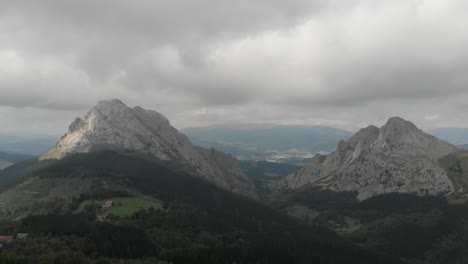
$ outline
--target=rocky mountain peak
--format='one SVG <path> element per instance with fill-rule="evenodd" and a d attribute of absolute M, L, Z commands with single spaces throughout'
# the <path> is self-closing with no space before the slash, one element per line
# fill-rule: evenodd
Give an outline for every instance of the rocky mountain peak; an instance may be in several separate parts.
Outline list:
<path fill-rule="evenodd" d="M 99 101 L 84 117 L 77 117 L 69 127 L 68 133 L 64 135 L 53 150 L 40 159 L 59 159 L 75 153 L 85 153 L 93 151 L 106 149 L 115 150 L 128 150 L 147 154 L 161 160 L 189 164 L 193 169 L 193 173 L 228 190 L 250 196 L 255 197 L 255 188 L 251 181 L 244 175 L 235 159 L 220 152 L 215 153 L 199 149 L 193 146 L 188 138 L 170 125 L 169 121 L 160 113 L 138 107 L 130 108 L 117 99 Z"/>
<path fill-rule="evenodd" d="M 381 138 L 385 138 L 398 139 L 398 137 L 406 134 L 415 133 L 424 133 L 415 126 L 412 122 L 405 120 L 399 117 L 393 117 L 389 119 L 388 120 L 385 125 L 381 128 Z"/>
<path fill-rule="evenodd" d="M 386 123 L 382 128 L 389 127 L 393 127 L 397 129 L 408 129 L 406 128 L 414 129 L 418 130 L 418 128 L 411 122 L 400 117 L 396 116 L 388 119 Z"/>
<path fill-rule="evenodd" d="M 105 116 L 113 115 L 122 113 L 130 110 L 123 102 L 118 99 L 111 99 L 109 100 L 103 100 L 99 101 L 93 108 L 92 107 L 88 114 L 93 113 Z"/>
<path fill-rule="evenodd" d="M 122 107 L 126 107 L 126 106 L 120 99 L 116 98 L 112 98 L 107 100 L 102 100 L 98 101 L 97 106 L 104 105 L 117 105 Z"/>
<path fill-rule="evenodd" d="M 349 139 L 347 143 L 350 144 L 356 144 L 361 142 L 364 143 L 370 143 L 376 140 L 380 132 L 380 129 L 375 126 L 371 125 L 367 127 L 362 129 L 361 129 L 357 132 Z"/>
<path fill-rule="evenodd" d="M 296 189 L 306 185 L 318 186 L 338 191 L 358 191 L 360 199 L 387 192 L 412 192 L 422 194 L 436 194 L 440 193 L 447 194 L 453 191 L 454 186 L 444 170 L 438 165 L 437 160 L 442 157 L 458 151 L 458 148 L 450 144 L 425 133 L 410 122 L 398 117 L 392 117 L 380 129 L 374 126 L 370 126 L 360 130 L 349 139 L 338 143 L 336 151 L 324 157 L 314 159 L 311 164 L 304 167 L 296 173 L 288 176 L 282 184 L 289 189 Z"/>
<path fill-rule="evenodd" d="M 111 98 L 113 99 L 102 100 L 98 101 L 94 108 L 105 109 L 120 109 L 127 108 L 127 107 L 121 100 L 116 98 Z"/>
<path fill-rule="evenodd" d="M 376 135 L 380 132 L 380 129 L 377 127 L 373 125 L 371 125 L 369 126 L 361 129 L 352 136 L 354 137 L 363 138 L 363 139 L 368 137 L 372 137 Z"/>
<path fill-rule="evenodd" d="M 391 117 L 381 129 L 377 140 L 374 145 L 383 152 L 395 155 L 424 156 L 436 160 L 455 151 L 459 150 L 457 147 L 434 137 L 424 132 L 411 122 L 398 117 Z"/>

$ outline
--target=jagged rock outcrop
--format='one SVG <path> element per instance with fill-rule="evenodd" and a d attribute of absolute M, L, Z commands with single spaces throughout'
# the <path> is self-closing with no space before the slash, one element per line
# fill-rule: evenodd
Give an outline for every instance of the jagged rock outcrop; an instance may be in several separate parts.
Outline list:
<path fill-rule="evenodd" d="M 188 138 L 170 125 L 169 121 L 161 114 L 155 111 L 147 110 L 140 107 L 129 108 L 119 100 L 114 100 L 101 101 L 87 113 L 84 118 L 76 118 L 69 128 L 69 132 L 63 136 L 54 149 L 40 159 L 60 159 L 68 155 L 76 153 L 86 153 L 92 151 L 104 149 L 129 150 L 147 153 L 161 160 L 187 163 L 193 169 L 192 173 L 214 183 L 219 186 L 230 191 L 252 197 L 256 197 L 255 186 L 242 171 L 236 159 L 221 152 L 194 147 Z"/>
<path fill-rule="evenodd" d="M 401 192 L 416 193 L 421 195 L 428 194 L 450 194 L 454 189 L 453 183 L 448 177 L 446 171 L 438 164 L 437 160 L 446 155 L 457 152 L 459 148 L 425 133 L 410 122 L 394 116 L 380 129 L 374 126 L 370 126 L 359 131 L 348 140 L 339 142 L 336 151 L 326 156 L 316 156 L 310 164 L 302 168 L 297 172 L 288 176 L 279 186 L 290 190 L 309 187 L 316 187 L 338 191 L 358 191 L 358 198 L 362 200 L 378 194 L 393 192 Z"/>

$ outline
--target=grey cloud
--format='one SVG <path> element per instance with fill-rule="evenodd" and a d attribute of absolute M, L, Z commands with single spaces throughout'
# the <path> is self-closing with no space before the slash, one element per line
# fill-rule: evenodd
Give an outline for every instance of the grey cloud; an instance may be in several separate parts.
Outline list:
<path fill-rule="evenodd" d="M 277 0 L 269 1 L 254 1 L 240 0 L 235 2 L 229 1 L 211 1 L 207 0 L 195 1 L 184 0 L 164 1 L 140 0 L 135 1 L 117 0 L 106 0 L 100 1 L 86 0 L 77 2 L 72 0 L 57 1 L 51 0 L 33 1 L 20 1 L 8 1 L 11 10 L 32 15 L 29 19 L 47 24 L 53 27 L 69 26 L 88 33 L 92 32 L 107 35 L 121 34 L 127 36 L 135 36 L 146 35 L 150 38 L 159 38 L 171 35 L 183 36 L 187 33 L 198 34 L 231 34 L 235 32 L 245 33 L 253 28 L 260 28 L 276 27 L 280 23 L 287 23 L 323 5 L 317 1 L 310 1 L 300 0 L 289 3 Z M 61 24 L 52 24 L 59 21 Z"/>
<path fill-rule="evenodd" d="M 96 101 L 103 98 L 119 97 L 130 105 L 138 105 L 162 111 L 179 127 L 216 122 L 265 122 L 327 124 L 355 130 L 358 124 L 377 123 L 392 115 L 402 115 L 428 127 L 446 124 L 468 125 L 458 112 L 466 108 L 468 77 L 468 34 L 464 27 L 468 22 L 464 11 L 468 7 L 465 1 L 398 0 L 394 1 L 355 0 L 342 2 L 318 0 L 281 1 L 277 0 L 239 1 L 212 0 L 190 1 L 111 0 L 95 1 L 16 0 L 1 2 L 0 29 L 4 34 L 0 35 L 0 106 L 41 108 L 45 111 L 75 111 L 80 114 Z"/>
<path fill-rule="evenodd" d="M 141 58 L 150 50 L 160 48 L 166 45 L 173 45 L 178 49 L 183 65 L 191 67 L 203 66 L 205 62 L 204 54 L 211 44 L 218 41 L 224 41 L 270 29 L 284 28 L 321 9 L 324 4 L 317 1 L 296 1 L 289 3 L 282 1 L 180 1 L 151 1 L 147 0 L 135 1 L 95 1 L 87 0 L 78 2 L 69 0 L 61 1 L 44 0 L 40 1 L 7 1 L 3 4 L 5 8 L 4 16 L 5 24 L 21 32 L 11 32 L 11 36 L 5 36 L 5 42 L 13 36 L 18 40 L 11 44 L 29 51 L 50 54 L 58 54 L 75 58 L 77 66 L 87 73 L 94 81 L 105 82 L 117 72 L 128 69 L 133 61 Z"/>

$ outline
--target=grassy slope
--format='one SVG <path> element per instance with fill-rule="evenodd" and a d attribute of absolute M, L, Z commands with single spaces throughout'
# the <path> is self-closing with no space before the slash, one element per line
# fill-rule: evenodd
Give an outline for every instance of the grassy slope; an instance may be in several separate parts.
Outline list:
<path fill-rule="evenodd" d="M 155 200 L 151 200 L 135 197 L 110 197 L 100 201 L 95 200 L 91 200 L 83 201 L 80 205 L 81 210 L 86 206 L 90 204 L 103 205 L 105 201 L 109 200 L 113 201 L 114 205 L 108 208 L 103 208 L 101 209 L 103 213 L 109 213 L 121 217 L 127 217 L 140 210 L 144 209 L 144 210 L 152 208 L 155 209 L 162 209 L 163 205 L 161 201 Z"/>
<path fill-rule="evenodd" d="M 151 201 L 139 198 L 131 197 L 118 197 L 114 198 L 110 198 L 107 200 L 112 200 L 115 205 L 109 208 L 109 213 L 116 215 L 120 217 L 126 217 L 131 215 L 135 212 L 142 209 L 151 209 L 149 208 L 157 209 L 161 209 L 163 204 L 159 201 Z"/>

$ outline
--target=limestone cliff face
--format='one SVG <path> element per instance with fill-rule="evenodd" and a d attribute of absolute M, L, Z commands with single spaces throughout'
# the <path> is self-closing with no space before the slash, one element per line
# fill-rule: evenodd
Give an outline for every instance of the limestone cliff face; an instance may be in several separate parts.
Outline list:
<path fill-rule="evenodd" d="M 40 159 L 60 159 L 68 155 L 76 153 L 86 153 L 92 151 L 104 149 L 119 149 L 136 151 L 149 154 L 161 160 L 188 163 L 193 169 L 193 173 L 227 190 L 256 198 L 255 186 L 241 170 L 237 160 L 228 155 L 217 151 L 198 148 L 194 147 L 188 138 L 173 127 L 165 117 L 156 111 L 146 110 L 140 107 L 130 108 L 117 99 L 101 101 L 87 113 L 85 117 L 76 119 L 69 127 L 69 132 L 63 136 L 54 149 Z"/>
<path fill-rule="evenodd" d="M 312 186 L 339 191 L 355 191 L 359 193 L 358 198 L 362 200 L 378 194 L 393 192 L 408 192 L 420 194 L 450 194 L 454 189 L 453 183 L 448 177 L 446 171 L 438 165 L 437 159 L 460 150 L 456 147 L 425 133 L 410 122 L 394 116 L 380 129 L 374 126 L 370 126 L 359 131 L 348 140 L 339 142 L 336 151 L 326 156 L 316 156 L 312 163 L 302 168 L 294 174 L 288 176 L 281 184 L 281 188 L 296 189 L 307 186 Z"/>

